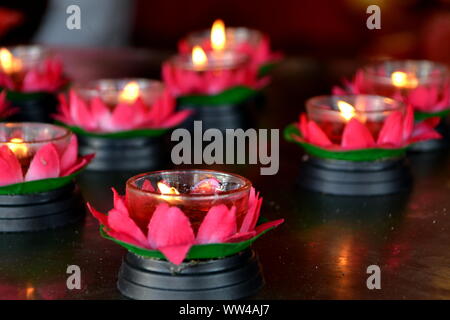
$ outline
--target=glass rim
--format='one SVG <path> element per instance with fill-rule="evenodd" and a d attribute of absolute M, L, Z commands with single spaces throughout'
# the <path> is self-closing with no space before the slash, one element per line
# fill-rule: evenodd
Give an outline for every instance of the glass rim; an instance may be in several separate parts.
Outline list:
<path fill-rule="evenodd" d="M 404 60 L 384 60 L 373 62 L 367 65 L 362 68 L 364 74 L 368 76 L 373 79 L 387 79 L 391 80 L 391 75 L 381 75 L 376 73 L 376 68 L 386 64 L 399 65 L 404 66 L 408 64 L 423 65 L 427 65 L 434 66 L 439 72 L 439 76 L 442 77 L 448 76 L 449 72 L 448 67 L 444 64 L 430 60 L 420 59 L 408 59 Z M 418 79 L 423 79 L 426 77 L 418 76 Z M 397 71 L 402 71 L 401 69 Z"/>
<path fill-rule="evenodd" d="M 261 31 L 253 28 L 249 28 L 244 26 L 235 26 L 237 27 L 231 26 L 232 27 L 225 26 L 225 33 L 238 33 L 246 35 L 245 39 L 250 39 L 253 37 L 259 41 L 261 41 L 263 34 Z M 192 43 L 197 44 L 199 40 L 206 38 L 210 39 L 211 28 L 207 29 L 196 30 L 189 33 L 185 36 L 186 41 L 190 44 Z"/>
<path fill-rule="evenodd" d="M 27 55 L 31 55 L 35 58 L 42 58 L 47 56 L 50 52 L 51 51 L 47 48 L 38 44 L 32 44 L 28 45 L 24 44 L 18 44 L 20 45 L 5 46 L 1 46 L 1 48 L 5 48 L 11 52 L 13 56 L 21 56 L 20 52 L 21 54 L 26 53 Z"/>
<path fill-rule="evenodd" d="M 162 90 L 165 86 L 163 82 L 159 80 L 153 79 L 136 77 L 136 78 L 131 77 L 127 78 L 102 78 L 91 80 L 79 82 L 74 84 L 73 88 L 79 90 L 92 90 L 105 91 L 113 89 L 120 90 L 116 85 L 123 82 L 125 87 L 125 85 L 131 82 L 137 82 L 142 90 L 143 89 L 153 87 L 160 87 Z M 102 83 L 105 84 L 112 84 L 111 88 L 105 88 L 103 89 L 97 86 Z M 146 84 L 142 87 L 141 84 Z"/>
<path fill-rule="evenodd" d="M 138 192 L 143 194 L 159 196 L 164 196 L 165 198 L 182 199 L 188 199 L 193 200 L 198 199 L 204 200 L 209 198 L 214 199 L 218 199 L 232 195 L 242 193 L 248 191 L 253 186 L 250 180 L 238 174 L 215 170 L 203 169 L 176 169 L 174 170 L 165 170 L 153 171 L 139 174 L 134 176 L 130 178 L 126 181 L 126 189 L 130 188 L 130 189 Z M 188 172 L 212 173 L 224 175 L 228 175 L 243 181 L 243 185 L 237 189 L 220 192 L 221 193 L 207 194 L 162 194 L 156 191 L 143 190 L 136 186 L 135 182 L 139 179 L 148 176 L 152 176 L 160 174 L 168 173 L 172 174 L 181 173 L 190 173 Z"/>
<path fill-rule="evenodd" d="M 222 56 L 222 60 L 218 60 L 223 63 L 213 63 L 215 58 L 212 52 L 205 52 L 208 60 L 207 64 L 203 66 L 195 66 L 192 62 L 192 52 L 178 54 L 173 56 L 168 60 L 173 66 L 182 68 L 186 70 L 202 72 L 203 71 L 226 70 L 235 69 L 245 65 L 249 62 L 249 56 L 243 53 L 238 52 L 231 50 L 225 50 L 221 52 Z M 237 57 L 234 61 L 229 57 Z M 230 59 L 224 59 L 228 57 Z"/>
<path fill-rule="evenodd" d="M 23 127 L 25 126 L 30 127 L 35 127 L 50 128 L 60 130 L 63 132 L 59 135 L 50 139 L 33 140 L 31 141 L 23 139 L 23 141 L 16 143 L 25 144 L 36 144 L 49 143 L 57 141 L 62 140 L 72 135 L 72 133 L 69 129 L 62 126 L 55 125 L 46 123 L 32 122 L 7 122 L 3 123 L 0 123 L 0 128 L 4 128 Z M 11 143 L 11 139 L 7 141 L 0 139 L 1 144 Z"/>
<path fill-rule="evenodd" d="M 353 99 L 357 97 L 361 97 L 369 99 L 382 99 L 384 102 L 389 103 L 394 107 L 390 108 L 386 108 L 378 110 L 362 110 L 357 108 L 357 105 L 352 105 L 356 111 L 363 112 L 367 114 L 372 114 L 381 113 L 387 111 L 401 111 L 405 109 L 405 104 L 398 100 L 389 97 L 377 95 L 365 94 L 350 94 L 348 95 L 325 95 L 315 96 L 307 99 L 305 103 L 306 109 L 311 108 L 318 110 L 330 112 L 335 112 L 340 113 L 340 110 L 336 109 L 325 108 L 325 103 L 319 103 L 319 101 L 324 102 L 331 99 L 336 98 L 336 100 L 341 100 L 345 102 L 349 103 L 348 100 Z"/>

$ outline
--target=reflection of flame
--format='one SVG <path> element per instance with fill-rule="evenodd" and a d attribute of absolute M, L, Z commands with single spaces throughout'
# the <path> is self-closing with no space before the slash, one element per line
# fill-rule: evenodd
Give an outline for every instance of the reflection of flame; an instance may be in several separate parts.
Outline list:
<path fill-rule="evenodd" d="M 174 187 L 169 186 L 167 183 L 161 181 L 157 183 L 157 184 L 159 191 L 161 194 L 170 195 L 178 195 L 180 194 L 178 190 Z"/>
<path fill-rule="evenodd" d="M 35 288 L 30 285 L 29 287 L 28 285 L 25 291 L 27 301 L 28 300 L 34 299 Z"/>
<path fill-rule="evenodd" d="M 1 48 L 0 51 L 0 66 L 3 71 L 8 74 L 19 71 L 22 69 L 22 64 L 21 60 L 14 57 L 9 50 L 5 48 Z"/>
<path fill-rule="evenodd" d="M 194 65 L 195 66 L 199 67 L 203 66 L 207 64 L 207 57 L 203 49 L 199 46 L 194 46 L 193 50 L 192 51 L 192 61 Z"/>
<path fill-rule="evenodd" d="M 344 101 L 340 100 L 336 103 L 338 107 L 342 117 L 347 121 L 348 121 L 354 117 L 355 115 L 355 108 L 350 104 Z"/>
<path fill-rule="evenodd" d="M 418 80 L 414 74 L 410 74 L 400 71 L 396 71 L 391 74 L 391 81 L 394 86 L 402 88 L 414 88 L 418 86 Z"/>
<path fill-rule="evenodd" d="M 213 49 L 219 51 L 225 49 L 226 39 L 225 26 L 223 21 L 219 19 L 213 23 L 213 25 L 211 31 L 211 45 Z"/>
<path fill-rule="evenodd" d="M 27 156 L 28 150 L 27 146 L 21 138 L 12 138 L 7 144 L 8 148 L 15 154 L 17 158 L 22 158 Z"/>
<path fill-rule="evenodd" d="M 139 96 L 140 92 L 140 88 L 138 83 L 134 81 L 126 84 L 123 90 L 120 92 L 119 99 L 120 102 L 131 103 L 135 102 L 135 101 Z"/>

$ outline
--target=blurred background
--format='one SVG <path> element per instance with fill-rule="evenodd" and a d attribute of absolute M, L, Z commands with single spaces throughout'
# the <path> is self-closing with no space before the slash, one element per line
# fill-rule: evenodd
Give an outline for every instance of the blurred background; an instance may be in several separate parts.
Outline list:
<path fill-rule="evenodd" d="M 323 58 L 333 57 L 352 58 L 363 58 L 376 56 L 406 58 L 425 58 L 450 63 L 450 0 L 279 0 L 275 1 L 253 0 L 228 0 L 224 1 L 200 0 L 181 1 L 169 0 L 160 1 L 144 0 L 0 0 L 0 41 L 2 45 L 34 42 L 57 46 L 98 47 L 138 47 L 174 51 L 177 40 L 190 31 L 209 27 L 216 18 L 222 18 L 229 26 L 247 26 L 262 30 L 271 36 L 274 48 L 282 50 L 287 54 L 308 55 Z M 381 7 L 381 30 L 367 30 L 366 25 L 366 7 L 374 3 Z M 66 29 L 67 6 L 77 4 L 81 10 L 81 30 L 70 30 Z"/>

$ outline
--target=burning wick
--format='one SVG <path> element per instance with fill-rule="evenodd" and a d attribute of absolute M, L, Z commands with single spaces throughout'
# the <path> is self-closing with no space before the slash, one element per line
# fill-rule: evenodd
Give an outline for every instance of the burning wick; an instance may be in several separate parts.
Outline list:
<path fill-rule="evenodd" d="M 225 48 L 226 42 L 226 35 L 224 22 L 222 20 L 218 19 L 213 24 L 211 31 L 211 45 L 213 50 L 216 51 L 221 51 Z"/>
<path fill-rule="evenodd" d="M 9 50 L 5 48 L 1 48 L 0 51 L 0 66 L 3 71 L 8 74 L 11 74 L 20 71 L 22 68 L 22 63 L 20 59 L 15 58 Z"/>
<path fill-rule="evenodd" d="M 400 71 L 396 71 L 391 74 L 391 81 L 394 86 L 401 88 L 414 88 L 418 86 L 418 80 L 415 76 L 414 74 L 408 74 L 404 72 Z"/>
<path fill-rule="evenodd" d="M 337 103 L 337 105 L 339 109 L 341 115 L 346 121 L 350 121 L 356 114 L 355 108 L 350 104 L 344 101 L 339 100 Z"/>
<path fill-rule="evenodd" d="M 27 157 L 28 149 L 26 145 L 23 140 L 24 139 L 18 138 L 12 138 L 7 144 L 8 148 L 15 154 L 18 159 Z"/>
<path fill-rule="evenodd" d="M 195 67 L 200 68 L 205 67 L 208 61 L 208 60 L 206 55 L 203 49 L 199 46 L 194 46 L 193 50 L 192 51 L 192 62 Z"/>
<path fill-rule="evenodd" d="M 134 81 L 129 83 L 128 83 L 120 93 L 119 96 L 119 102 L 128 103 L 134 103 L 139 96 L 140 94 L 140 88 L 138 83 Z"/>
<path fill-rule="evenodd" d="M 157 183 L 157 186 L 160 193 L 164 195 L 179 195 L 180 193 L 175 187 L 171 187 L 168 183 L 164 181 L 161 181 Z"/>

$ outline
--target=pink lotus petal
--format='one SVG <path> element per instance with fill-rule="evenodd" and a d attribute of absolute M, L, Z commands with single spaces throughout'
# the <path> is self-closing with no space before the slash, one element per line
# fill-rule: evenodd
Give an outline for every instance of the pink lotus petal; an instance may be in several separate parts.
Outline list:
<path fill-rule="evenodd" d="M 192 245 L 194 244 L 195 240 L 194 234 L 189 220 L 179 208 L 170 206 L 164 203 L 159 205 L 154 212 L 148 226 L 148 242 L 152 248 L 160 250 L 166 257 L 170 261 L 175 264 L 179 264 L 183 261 Z"/>
<path fill-rule="evenodd" d="M 342 136 L 342 140 L 341 144 L 343 148 L 348 149 L 356 149 L 372 147 L 375 143 L 374 139 L 367 127 L 358 120 L 356 118 L 352 118 L 346 125 Z"/>
<path fill-rule="evenodd" d="M 256 228 L 255 227 L 260 215 L 260 211 L 263 199 L 259 197 L 259 193 L 256 193 L 255 189 L 252 187 L 250 191 L 250 194 L 248 202 L 248 211 L 245 216 L 239 231 L 240 233 L 252 231 Z"/>
<path fill-rule="evenodd" d="M 32 160 L 28 170 L 25 176 L 25 181 L 29 181 L 46 179 L 59 177 L 60 173 L 60 162 L 58 153 L 55 147 L 52 143 L 49 143 L 40 148 L 36 153 Z"/>
<path fill-rule="evenodd" d="M 308 140 L 306 140 L 312 144 L 314 144 L 323 147 L 331 146 L 333 144 L 330 140 L 320 127 L 313 121 L 309 121 L 308 123 L 308 127 L 307 131 L 308 135 Z"/>
<path fill-rule="evenodd" d="M 255 228 L 257 236 L 266 230 L 271 228 L 276 227 L 284 222 L 284 219 L 279 219 L 277 220 L 268 222 L 260 225 Z"/>
<path fill-rule="evenodd" d="M 380 146 L 381 145 L 385 144 L 398 146 L 403 144 L 403 117 L 401 111 L 396 111 L 391 113 L 385 121 L 383 126 L 379 134 L 377 142 Z"/>
<path fill-rule="evenodd" d="M 300 118 L 299 124 L 298 128 L 301 134 L 304 139 L 308 140 L 308 121 L 307 117 L 305 113 L 301 113 Z"/>
<path fill-rule="evenodd" d="M 156 191 L 155 189 L 149 180 L 145 180 L 142 185 L 142 188 L 141 189 L 145 191 L 155 192 Z"/>
<path fill-rule="evenodd" d="M 434 118 L 429 118 L 415 125 L 413 132 L 411 136 L 409 143 L 413 143 L 432 139 L 439 139 L 443 137 L 437 132 L 436 132 L 434 128 L 438 125 L 441 120 L 439 117 L 432 117 Z"/>
<path fill-rule="evenodd" d="M 113 193 L 113 200 L 114 208 L 121 211 L 125 212 L 129 212 L 128 211 L 126 204 L 126 200 L 124 196 L 119 195 L 115 188 L 111 188 L 111 189 Z"/>
<path fill-rule="evenodd" d="M 108 216 L 105 214 L 101 213 L 94 208 L 92 206 L 88 201 L 87 206 L 89 210 L 96 219 L 103 225 L 109 228 L 108 221 Z"/>
<path fill-rule="evenodd" d="M 90 154 L 79 158 L 75 164 L 71 167 L 70 166 L 67 170 L 62 172 L 61 175 L 62 177 L 71 175 L 72 174 L 78 171 L 88 165 L 92 160 L 95 156 L 95 154 Z"/>
<path fill-rule="evenodd" d="M 414 113 L 413 109 L 411 105 L 408 105 L 406 109 L 406 113 L 404 117 L 403 128 L 403 141 L 407 141 L 412 134 L 414 127 Z"/>
<path fill-rule="evenodd" d="M 23 181 L 23 175 L 20 163 L 13 152 L 5 145 L 0 147 L 0 186 L 24 182 Z"/>
<path fill-rule="evenodd" d="M 135 245 L 145 248 L 150 248 L 146 238 L 142 231 L 130 217 L 127 208 L 124 212 L 122 209 L 114 208 L 109 211 L 107 218 L 107 225 L 110 229 L 106 230 L 108 234 L 121 241 Z"/>
<path fill-rule="evenodd" d="M 236 207 L 233 206 L 231 209 L 228 209 L 226 205 L 223 204 L 211 207 L 207 214 L 203 220 L 199 228 L 196 239 L 196 243 L 200 244 L 215 243 L 219 243 L 223 242 L 232 235 L 236 233 L 237 229 L 236 220 Z"/>
<path fill-rule="evenodd" d="M 190 110 L 183 110 L 175 113 L 162 122 L 158 127 L 163 128 L 170 128 L 175 127 L 179 125 L 185 121 L 193 112 Z"/>
<path fill-rule="evenodd" d="M 70 142 L 66 149 L 63 153 L 60 160 L 61 170 L 63 173 L 76 164 L 78 155 L 78 143 L 76 135 L 73 134 L 70 139 Z"/>

